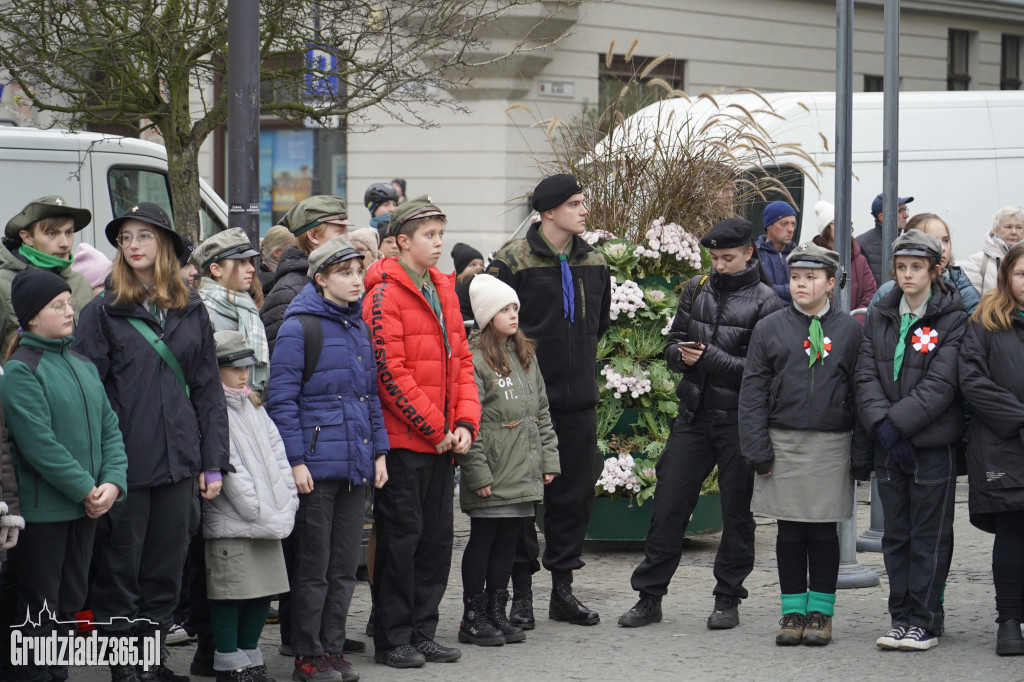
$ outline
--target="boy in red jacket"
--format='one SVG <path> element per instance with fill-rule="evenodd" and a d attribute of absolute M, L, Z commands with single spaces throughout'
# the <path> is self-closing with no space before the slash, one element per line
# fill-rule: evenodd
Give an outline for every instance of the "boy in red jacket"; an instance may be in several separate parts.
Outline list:
<path fill-rule="evenodd" d="M 401 255 L 376 261 L 367 272 L 363 316 L 370 326 L 378 374 L 378 387 L 390 444 L 387 463 L 390 480 L 375 495 L 375 518 L 377 537 L 372 592 L 376 616 L 374 626 L 375 662 L 398 668 L 420 667 L 426 662 L 451 662 L 460 659 L 461 651 L 433 642 L 438 618 L 438 606 L 447 585 L 453 544 L 453 453 L 466 454 L 477 430 L 481 413 L 474 372 L 452 275 L 443 275 L 435 266 L 441 252 L 446 217 L 425 194 L 405 203 L 392 214 L 388 235 L 396 237 Z"/>

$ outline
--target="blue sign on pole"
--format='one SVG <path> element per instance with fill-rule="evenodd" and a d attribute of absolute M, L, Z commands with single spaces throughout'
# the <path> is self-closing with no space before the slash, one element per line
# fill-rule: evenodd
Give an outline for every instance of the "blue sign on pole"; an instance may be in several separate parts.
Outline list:
<path fill-rule="evenodd" d="M 306 51 L 306 76 L 305 80 L 307 96 L 313 99 L 324 99 L 336 96 L 339 92 L 339 79 L 336 74 L 338 65 L 337 57 L 318 47 L 312 47 Z"/>

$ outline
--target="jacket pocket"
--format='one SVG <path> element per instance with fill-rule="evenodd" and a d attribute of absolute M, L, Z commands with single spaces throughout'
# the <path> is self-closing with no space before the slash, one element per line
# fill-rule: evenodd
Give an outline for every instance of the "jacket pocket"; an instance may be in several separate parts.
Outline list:
<path fill-rule="evenodd" d="M 1020 448 L 1018 442 L 1003 441 L 990 434 L 986 434 L 986 438 L 982 438 L 983 452 L 982 460 L 984 480 L 982 484 L 985 489 L 1008 489 L 1024 487 L 1024 467 L 1021 463 L 1022 459 Z"/>

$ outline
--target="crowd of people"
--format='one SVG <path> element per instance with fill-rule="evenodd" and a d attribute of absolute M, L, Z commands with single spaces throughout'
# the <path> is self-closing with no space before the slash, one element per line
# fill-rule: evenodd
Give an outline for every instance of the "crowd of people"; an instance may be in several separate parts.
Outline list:
<path fill-rule="evenodd" d="M 114 259 L 83 243 L 72 256 L 74 236 L 92 217 L 55 196 L 38 198 L 8 222 L 0 254 L 0 335 L 4 341 L 0 525 L 2 624 L 49 606 L 60 621 L 88 617 L 102 634 L 135 642 L 182 625 L 198 639 L 190 673 L 220 680 L 270 681 L 259 642 L 274 597 L 280 599 L 281 651 L 293 656 L 296 681 L 354 682 L 360 676 L 346 655 L 366 650 L 349 623 L 367 504 L 372 501 L 373 529 L 367 550 L 374 662 L 398 669 L 458 661 L 461 651 L 434 639 L 452 562 L 455 467 L 460 466 L 459 504 L 470 520 L 470 536 L 461 560 L 463 606 L 458 641 L 483 647 L 522 642 L 535 626 L 533 579 L 542 566 L 551 574 L 548 618 L 585 627 L 601 620 L 573 591 L 602 462 L 597 446 L 596 347 L 610 324 L 611 274 L 601 254 L 583 238 L 587 213 L 582 185 L 564 173 L 542 179 L 530 198 L 540 220 L 489 259 L 465 243 L 453 247 L 454 274 L 438 270 L 448 216 L 426 195 L 406 199 L 404 181 L 372 184 L 363 198 L 371 224 L 358 230 L 342 197 L 314 196 L 297 203 L 254 249 L 242 228 L 227 229 L 196 245 L 179 235 L 161 206 L 138 202 L 104 228 Z M 668 366 L 679 374 L 679 409 L 657 468 L 658 486 L 644 556 L 631 578 L 640 600 L 617 623 L 633 628 L 658 622 L 702 481 L 718 466 L 724 526 L 715 566 L 711 629 L 735 628 L 754 561 L 754 514 L 775 519 L 781 614 L 777 645 L 831 643 L 839 559 L 837 523 L 851 517 L 855 481 L 876 476 L 885 522 L 883 553 L 889 580 L 889 627 L 876 643 L 881 649 L 922 650 L 937 646 L 944 627 L 944 586 L 952 558 L 953 495 L 958 471 L 969 474 L 971 523 L 994 535 L 993 560 L 999 655 L 1023 655 L 1024 585 L 1024 384 L 1017 370 L 1024 335 L 1024 211 L 1012 206 L 997 211 L 983 251 L 955 266 L 948 227 L 937 214 L 910 215 L 902 197 L 892 263 L 881 263 L 881 194 L 871 207 L 878 226 L 854 243 L 850 316 L 833 305 L 840 270 L 832 205 L 816 205 L 817 236 L 794 243 L 797 212 L 783 201 L 764 208 L 765 234 L 755 241 L 751 222 L 728 217 L 701 238 L 713 268 L 684 284 L 665 347 Z M 154 667 L 111 663 L 111 682 L 190 679 L 169 669 L 164 651 Z M 2 678 L 37 682 L 69 679 L 66 666 L 13 665 L 3 655 Z M 48 636 L 54 621 L 25 623 L 25 635 Z M 546 508 L 543 554 L 534 517 L 539 502 Z"/>

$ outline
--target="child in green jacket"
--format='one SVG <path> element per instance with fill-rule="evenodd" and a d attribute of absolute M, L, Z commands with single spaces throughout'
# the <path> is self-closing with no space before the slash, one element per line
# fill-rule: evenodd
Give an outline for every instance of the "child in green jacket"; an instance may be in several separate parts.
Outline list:
<path fill-rule="evenodd" d="M 516 541 L 525 519 L 535 516 L 535 503 L 543 500 L 543 486 L 551 482 L 560 472 L 556 435 L 552 425 L 544 382 L 534 355 L 534 344 L 518 328 L 519 299 L 514 289 L 491 275 L 481 274 L 474 276 L 469 289 L 474 318 L 482 331 L 471 341 L 475 379 L 483 409 L 479 434 L 468 453 L 455 455 L 462 469 L 460 500 L 463 511 L 471 517 L 471 532 L 462 560 L 465 611 L 459 633 L 459 641 L 485 646 L 524 641 L 525 632 L 507 621 L 508 585 L 513 565 Z"/>
<path fill-rule="evenodd" d="M 117 418 L 94 366 L 70 350 L 76 304 L 68 284 L 59 275 L 40 269 L 26 269 L 13 278 L 10 297 L 22 331 L 8 353 L 0 383 L 0 397 L 3 403 L 26 527 L 10 556 L 19 577 L 19 614 L 29 614 L 29 621 L 39 622 L 38 614 L 45 604 L 59 621 L 73 620 L 85 601 L 96 523 L 126 491 L 127 460 Z M 51 667 L 24 671 L 23 679 L 66 679 L 67 673 Z M 56 625 L 48 618 L 37 626 L 29 622 L 22 628 L 22 635 L 47 637 Z"/>

